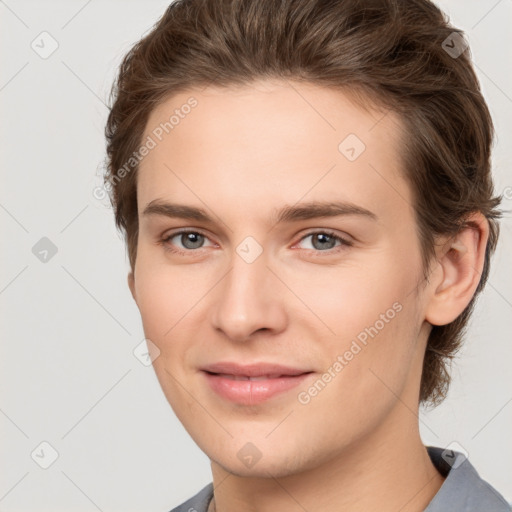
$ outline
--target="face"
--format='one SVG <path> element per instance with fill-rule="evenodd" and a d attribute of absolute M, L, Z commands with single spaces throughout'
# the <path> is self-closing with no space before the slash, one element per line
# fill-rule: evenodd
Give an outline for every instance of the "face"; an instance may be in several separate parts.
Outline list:
<path fill-rule="evenodd" d="M 145 335 L 156 347 L 153 365 L 167 400 L 190 435 L 211 460 L 236 475 L 283 476 L 312 468 L 340 456 L 385 431 L 403 437 L 403 421 L 418 421 L 404 405 L 417 406 L 422 357 L 426 340 L 420 245 L 415 225 L 411 190 L 401 174 L 399 120 L 394 114 L 362 110 L 344 93 L 312 85 L 277 82 L 259 82 L 242 88 L 191 90 L 169 98 L 151 113 L 143 140 L 149 137 L 156 143 L 140 164 L 138 179 L 139 234 L 134 278 L 128 281 L 142 317 Z M 172 128 L 161 128 L 178 109 Z"/>

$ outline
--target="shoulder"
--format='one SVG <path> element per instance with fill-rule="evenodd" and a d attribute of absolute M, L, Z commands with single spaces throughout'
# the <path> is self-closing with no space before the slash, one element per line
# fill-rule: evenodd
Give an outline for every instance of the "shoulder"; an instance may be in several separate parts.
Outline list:
<path fill-rule="evenodd" d="M 481 478 L 476 470 L 466 457 L 460 452 L 429 446 L 427 449 L 433 463 L 436 467 L 446 478 L 438 492 L 425 510 L 425 512 L 443 512 L 449 510 L 455 510 L 461 512 L 511 512 L 512 508 L 501 494 L 487 482 Z"/>
<path fill-rule="evenodd" d="M 171 510 L 170 512 L 206 512 L 208 507 L 209 503 L 213 496 L 213 483 L 210 483 L 202 489 L 194 496 L 177 507 Z"/>

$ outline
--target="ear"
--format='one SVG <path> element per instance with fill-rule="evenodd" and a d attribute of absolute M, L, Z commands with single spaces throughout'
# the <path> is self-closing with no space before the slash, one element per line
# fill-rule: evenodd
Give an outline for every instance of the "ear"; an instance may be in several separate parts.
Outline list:
<path fill-rule="evenodd" d="M 130 271 L 128 274 L 127 279 L 129 288 L 131 292 L 133 298 L 135 302 L 137 302 L 135 290 L 135 279 L 133 271 Z"/>
<path fill-rule="evenodd" d="M 437 267 L 433 273 L 432 292 L 427 305 L 425 318 L 431 325 L 445 325 L 455 320 L 463 311 L 471 300 L 479 283 L 484 264 L 486 247 L 489 234 L 489 225 L 487 219 L 478 211 L 470 216 L 461 230 L 444 244 L 438 252 L 437 261 Z"/>

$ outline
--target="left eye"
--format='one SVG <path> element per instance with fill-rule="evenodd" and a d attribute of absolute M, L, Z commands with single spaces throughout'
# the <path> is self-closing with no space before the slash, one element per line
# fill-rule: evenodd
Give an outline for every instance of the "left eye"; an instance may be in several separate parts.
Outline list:
<path fill-rule="evenodd" d="M 315 232 L 308 234 L 301 239 L 301 242 L 311 237 L 310 247 L 305 247 L 308 249 L 312 249 L 322 251 L 333 249 L 338 242 L 338 246 L 346 246 L 351 244 L 348 241 L 333 233 L 327 232 Z"/>

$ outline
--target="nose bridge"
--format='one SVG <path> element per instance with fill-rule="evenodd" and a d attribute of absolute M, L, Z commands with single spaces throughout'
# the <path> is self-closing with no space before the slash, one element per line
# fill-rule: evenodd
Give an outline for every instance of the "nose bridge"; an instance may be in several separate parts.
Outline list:
<path fill-rule="evenodd" d="M 266 253 L 256 246 L 253 240 L 245 239 L 236 249 L 232 256 L 230 264 L 231 268 L 222 281 L 215 301 L 214 308 L 213 322 L 215 327 L 221 329 L 228 337 L 238 340 L 247 340 L 253 332 L 263 329 L 276 330 L 282 329 L 286 321 L 284 309 L 275 276 L 269 269 Z"/>

